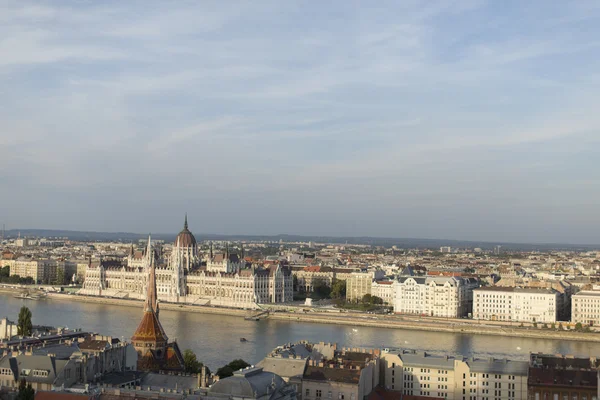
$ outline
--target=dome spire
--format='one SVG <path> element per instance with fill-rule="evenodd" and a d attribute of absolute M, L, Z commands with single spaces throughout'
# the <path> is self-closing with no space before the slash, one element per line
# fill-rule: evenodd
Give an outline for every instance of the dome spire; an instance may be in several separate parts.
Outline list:
<path fill-rule="evenodd" d="M 184 229 L 188 229 L 187 213 L 186 211 L 185 215 L 184 228 Z"/>

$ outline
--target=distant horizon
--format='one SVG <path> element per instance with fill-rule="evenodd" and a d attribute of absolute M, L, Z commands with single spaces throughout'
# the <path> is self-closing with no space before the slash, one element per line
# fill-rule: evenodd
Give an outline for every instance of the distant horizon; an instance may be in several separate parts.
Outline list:
<path fill-rule="evenodd" d="M 239 234 L 196 232 L 190 228 L 195 237 L 254 238 L 276 238 L 285 237 L 306 238 L 306 241 L 314 241 L 311 239 L 351 239 L 396 241 L 413 241 L 436 242 L 442 246 L 445 240 L 450 246 L 454 242 L 476 244 L 483 244 L 491 246 L 500 245 L 535 246 L 562 246 L 575 247 L 579 246 L 593 249 L 596 246 L 600 251 L 600 244 L 588 243 L 546 242 L 537 242 L 497 241 L 465 239 L 437 238 L 389 236 L 381 236 L 359 235 L 350 236 L 346 235 L 318 235 L 286 233 L 266 234 L 241 233 Z M 9 237 L 14 238 L 20 232 L 27 232 L 31 231 L 38 232 L 60 232 L 78 234 L 119 235 L 126 235 L 139 237 L 141 239 L 150 235 L 153 237 L 176 237 L 180 231 L 172 232 L 152 232 L 144 233 L 128 231 L 107 231 L 32 228 L 26 228 L 20 229 L 12 228 L 5 231 L 7 235 L 5 239 Z"/>

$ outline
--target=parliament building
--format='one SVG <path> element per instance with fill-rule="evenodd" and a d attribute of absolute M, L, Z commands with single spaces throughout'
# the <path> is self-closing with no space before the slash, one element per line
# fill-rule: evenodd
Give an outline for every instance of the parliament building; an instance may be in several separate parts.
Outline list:
<path fill-rule="evenodd" d="M 243 247 L 241 256 L 230 253 L 227 246 L 224 252 L 213 253 L 212 244 L 208 253 L 203 256 L 199 251 L 195 237 L 189 229 L 186 215 L 183 229 L 178 235 L 169 254 L 163 254 L 162 248 L 153 248 L 150 237 L 145 251 L 134 251 L 133 245 L 124 260 L 102 260 L 90 263 L 86 271 L 83 287 L 78 293 L 86 295 L 105 296 L 120 298 L 145 299 L 148 286 L 149 269 L 154 265 L 155 271 L 156 294 L 159 301 L 200 305 L 206 305 L 242 308 L 259 308 L 258 304 L 291 302 L 293 298 L 293 280 L 291 270 L 284 265 L 272 265 L 268 267 L 250 265 L 244 260 Z"/>

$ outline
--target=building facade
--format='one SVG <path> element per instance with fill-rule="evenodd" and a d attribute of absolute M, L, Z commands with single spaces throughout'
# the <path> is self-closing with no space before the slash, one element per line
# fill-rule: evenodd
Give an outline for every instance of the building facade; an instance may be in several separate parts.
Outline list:
<path fill-rule="evenodd" d="M 473 318 L 483 320 L 513 321 L 524 322 L 555 323 L 557 320 L 557 312 L 558 296 L 556 291 L 552 289 L 519 288 L 505 287 L 484 287 L 474 290 Z"/>
<path fill-rule="evenodd" d="M 459 318 L 468 315 L 471 311 L 471 306 L 473 295 L 473 290 L 479 286 L 479 281 L 473 278 L 451 277 L 427 277 L 405 276 L 398 279 L 395 283 L 395 291 L 394 312 L 398 313 L 453 318 Z"/>
<path fill-rule="evenodd" d="M 211 245 L 210 250 L 204 261 L 199 254 L 195 238 L 188 228 L 186 215 L 184 228 L 177 237 L 170 254 L 162 256 L 148 245 L 145 252 L 135 252 L 132 247 L 124 265 L 120 260 L 102 260 L 91 263 L 86 270 L 84 283 L 80 293 L 85 295 L 108 296 L 126 298 L 144 299 L 147 287 L 148 268 L 151 263 L 155 264 L 157 293 L 159 301 L 244 308 L 259 308 L 258 304 L 269 303 L 285 303 L 293 301 L 293 281 L 290 269 L 278 263 L 265 268 L 246 265 L 244 259 L 236 254 L 230 254 L 228 247 L 225 252 L 214 254 Z"/>
<path fill-rule="evenodd" d="M 383 386 L 388 390 L 400 392 L 402 396 L 409 396 L 435 398 L 454 400 L 527 400 L 527 385 L 528 361 L 512 361 L 504 359 L 477 359 L 446 355 L 434 355 L 424 352 L 419 352 L 412 350 L 401 350 L 397 352 L 385 352 L 382 356 Z"/>
<path fill-rule="evenodd" d="M 571 304 L 572 308 L 571 315 L 571 321 L 574 323 L 580 323 L 585 325 L 594 326 L 600 325 L 600 291 L 581 291 L 572 296 Z"/>

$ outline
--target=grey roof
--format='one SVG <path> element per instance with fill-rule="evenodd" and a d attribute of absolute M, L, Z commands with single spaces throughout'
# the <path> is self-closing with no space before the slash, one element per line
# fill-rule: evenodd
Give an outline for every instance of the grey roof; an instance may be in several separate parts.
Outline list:
<path fill-rule="evenodd" d="M 35 383 L 35 382 L 51 384 L 54 383 L 60 373 L 70 360 L 59 360 L 54 357 L 39 355 L 29 355 L 21 354 L 16 357 L 6 357 L 0 361 L 0 367 L 5 368 L 11 368 L 16 375 L 17 380 L 25 379 L 28 382 Z M 40 370 L 49 372 L 47 376 L 33 376 L 33 370 Z M 23 374 L 26 370 L 30 370 L 27 375 Z"/>
<path fill-rule="evenodd" d="M 509 292 L 528 293 L 551 294 L 557 293 L 557 291 L 553 289 L 545 288 L 530 288 L 514 287 L 492 286 L 487 287 L 482 287 L 474 289 L 474 291 L 497 292 Z"/>
<path fill-rule="evenodd" d="M 64 360 L 68 359 L 75 353 L 81 352 L 76 343 L 71 344 L 73 345 L 62 344 L 58 344 L 50 345 L 33 349 L 33 355 L 43 356 L 54 355 L 58 359 Z"/>
<path fill-rule="evenodd" d="M 277 391 L 283 388 L 286 384 L 280 376 L 270 372 L 263 371 L 262 368 L 249 368 L 235 372 L 233 376 L 220 380 L 213 385 L 208 392 L 211 394 L 221 394 L 239 397 L 260 398 L 269 398 Z"/>
<path fill-rule="evenodd" d="M 433 367 L 439 369 L 454 369 L 455 356 L 449 356 L 433 355 L 422 351 L 418 352 L 413 350 L 403 350 L 399 355 L 405 366 L 406 365 L 424 367 Z"/>
<path fill-rule="evenodd" d="M 142 378 L 141 385 L 144 387 L 150 386 L 151 388 L 188 389 L 194 389 L 198 387 L 198 380 L 197 376 L 172 375 L 155 373 L 148 373 Z"/>
<path fill-rule="evenodd" d="M 476 359 L 470 358 L 464 361 L 469 365 L 471 372 L 482 373 L 515 375 L 528 376 L 529 361 L 516 361 L 505 359 Z"/>
<path fill-rule="evenodd" d="M 425 284 L 427 278 L 425 277 L 407 276 L 402 276 L 398 278 L 398 281 L 401 283 L 405 282 L 408 279 L 412 279 L 418 284 Z"/>
<path fill-rule="evenodd" d="M 257 364 L 258 367 L 262 367 L 265 372 L 270 372 L 275 373 L 284 378 L 289 378 L 302 375 L 303 374 L 307 364 L 308 358 L 299 359 L 289 358 L 267 357 Z"/>
<path fill-rule="evenodd" d="M 583 297 L 587 296 L 600 297 L 600 291 L 581 291 L 573 295 L 573 297 L 577 296 L 578 297 Z"/>

